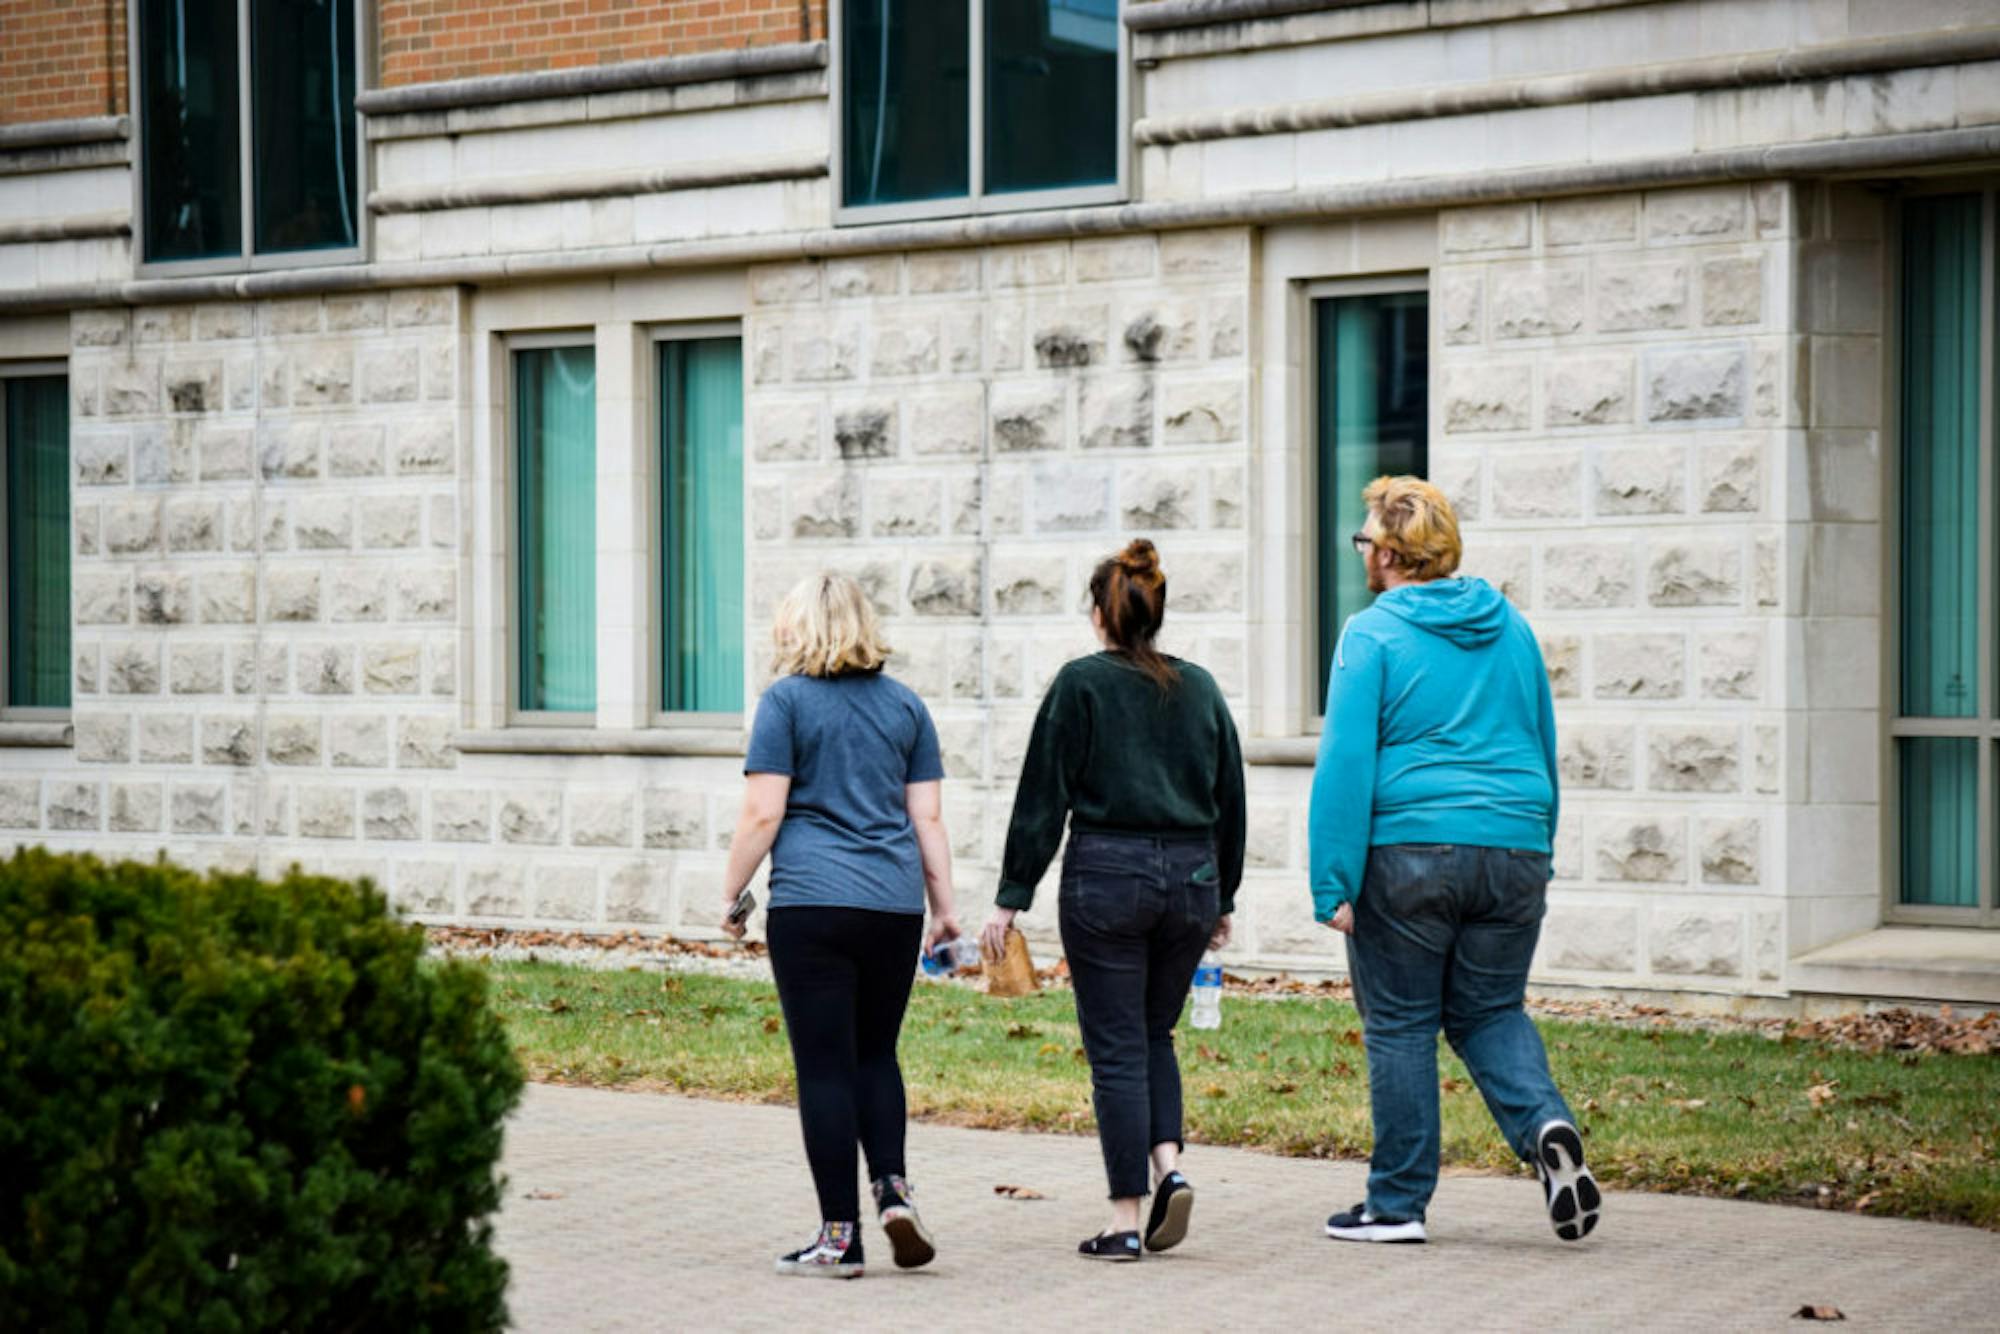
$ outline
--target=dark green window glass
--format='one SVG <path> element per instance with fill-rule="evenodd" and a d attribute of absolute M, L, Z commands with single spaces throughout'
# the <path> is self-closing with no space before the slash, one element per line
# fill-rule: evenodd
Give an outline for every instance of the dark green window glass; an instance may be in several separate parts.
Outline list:
<path fill-rule="evenodd" d="M 355 26 L 352 0 L 256 0 L 251 7 L 255 249 L 262 253 L 350 247 L 356 244 Z"/>
<path fill-rule="evenodd" d="M 70 505 L 68 481 L 68 392 L 66 378 L 60 375 L 0 379 L 0 448 L 5 461 L 6 611 L 6 704 L 23 708 L 67 708 L 70 703 Z"/>
<path fill-rule="evenodd" d="M 1904 716 L 1971 717 L 1978 716 L 1978 570 L 1980 317 L 1980 197 L 1964 195 L 1910 200 L 1904 214 L 1902 295 L 1901 416 L 1900 708 Z"/>
<path fill-rule="evenodd" d="M 186 260 L 242 254 L 239 142 L 239 62 L 236 0 L 140 0 L 138 7 L 141 89 L 140 126 L 144 195 L 144 255 L 150 261 Z"/>
<path fill-rule="evenodd" d="M 990 194 L 1116 183 L 1118 127 L 1118 0 L 986 0 L 984 32 L 984 190 Z"/>
<path fill-rule="evenodd" d="M 1361 491 L 1380 475 L 1422 475 L 1427 471 L 1428 299 L 1424 292 L 1336 296 L 1314 302 L 1317 389 L 1318 547 L 1320 705 L 1322 709 L 1338 636 L 1347 618 L 1371 603 L 1363 562 L 1352 550 L 1350 538 L 1368 519 Z"/>
<path fill-rule="evenodd" d="M 853 0 L 843 6 L 843 202 L 851 207 L 969 195 L 969 5 L 966 0 Z"/>
<path fill-rule="evenodd" d="M 659 351 L 662 459 L 663 708 L 668 711 L 739 712 L 743 709 L 744 649 L 744 563 L 741 340 L 728 337 L 665 342 Z"/>
<path fill-rule="evenodd" d="M 588 712 L 595 709 L 595 439 L 594 350 L 588 347 L 518 350 L 514 355 L 515 394 L 518 612 L 517 707 L 525 711 Z"/>
<path fill-rule="evenodd" d="M 1978 741 L 1972 738 L 1898 737 L 1900 834 L 1900 901 L 1909 905 L 1977 907 L 1978 901 L 1977 837 Z"/>

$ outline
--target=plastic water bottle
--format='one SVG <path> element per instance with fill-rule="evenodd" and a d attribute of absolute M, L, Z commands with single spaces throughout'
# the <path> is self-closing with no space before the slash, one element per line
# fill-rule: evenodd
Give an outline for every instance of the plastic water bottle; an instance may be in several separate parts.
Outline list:
<path fill-rule="evenodd" d="M 925 950 L 920 957 L 920 964 L 926 975 L 932 977 L 944 977 L 981 962 L 979 943 L 973 938 L 961 936 L 939 942 L 934 950 Z"/>
<path fill-rule="evenodd" d="M 1192 992 L 1193 1003 L 1190 1025 L 1196 1029 L 1218 1029 L 1221 1024 L 1222 966 L 1218 955 L 1212 949 L 1203 954 L 1194 976 Z"/>

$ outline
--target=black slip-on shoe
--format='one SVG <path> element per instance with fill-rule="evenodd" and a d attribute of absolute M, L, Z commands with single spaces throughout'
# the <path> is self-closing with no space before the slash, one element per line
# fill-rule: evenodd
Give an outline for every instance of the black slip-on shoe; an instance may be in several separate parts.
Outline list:
<path fill-rule="evenodd" d="M 1142 1258 L 1140 1235 L 1137 1231 L 1123 1231 L 1112 1233 L 1104 1233 L 1087 1239 L 1078 1245 L 1078 1253 L 1084 1258 L 1117 1262 L 1136 1262 Z"/>
<path fill-rule="evenodd" d="M 851 1279 L 864 1276 L 864 1252 L 857 1225 L 851 1224 L 825 1224 L 813 1242 L 798 1250 L 779 1257 L 776 1262 L 776 1272 L 782 1275 Z"/>
<path fill-rule="evenodd" d="M 1557 1236 L 1566 1241 L 1577 1241 L 1590 1233 L 1598 1223 L 1603 1197 L 1584 1160 L 1582 1140 L 1577 1128 L 1567 1121 L 1553 1120 L 1542 1126 L 1536 1137 L 1535 1166 L 1544 1187 L 1546 1208 Z"/>
<path fill-rule="evenodd" d="M 1162 1179 L 1155 1193 L 1144 1235 L 1145 1249 L 1156 1252 L 1166 1251 L 1182 1242 L 1187 1234 L 1194 1197 L 1193 1188 L 1181 1172 L 1175 1170 Z"/>
<path fill-rule="evenodd" d="M 1420 1220 L 1387 1220 L 1372 1215 L 1364 1203 L 1358 1203 L 1349 1210 L 1329 1216 L 1325 1229 L 1329 1238 L 1350 1241 L 1396 1243 L 1424 1243 L 1427 1239 L 1425 1224 Z"/>
<path fill-rule="evenodd" d="M 901 1269 L 922 1267 L 936 1257 L 935 1245 L 915 1209 L 913 1188 L 898 1174 L 874 1180 L 872 1188 L 878 1209 L 878 1220 L 891 1245 L 894 1262 Z"/>

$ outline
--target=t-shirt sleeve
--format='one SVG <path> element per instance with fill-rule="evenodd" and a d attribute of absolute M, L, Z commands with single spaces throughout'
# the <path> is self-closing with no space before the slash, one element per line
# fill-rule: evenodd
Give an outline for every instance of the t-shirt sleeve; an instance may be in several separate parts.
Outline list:
<path fill-rule="evenodd" d="M 774 686 L 763 695 L 756 709 L 743 767 L 745 774 L 764 773 L 796 776 L 794 738 L 789 693 Z"/>
<path fill-rule="evenodd" d="M 942 780 L 945 776 L 938 734 L 928 709 L 920 698 L 914 701 L 917 723 L 917 732 L 907 761 L 906 783 L 910 784 Z"/>

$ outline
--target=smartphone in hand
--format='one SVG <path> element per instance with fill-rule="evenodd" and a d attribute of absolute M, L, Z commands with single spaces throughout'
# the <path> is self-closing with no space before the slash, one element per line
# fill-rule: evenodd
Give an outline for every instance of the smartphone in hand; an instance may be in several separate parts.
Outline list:
<path fill-rule="evenodd" d="M 726 919 L 727 924 L 734 926 L 744 924 L 756 907 L 756 898 L 750 889 L 745 888 L 738 895 Z"/>

